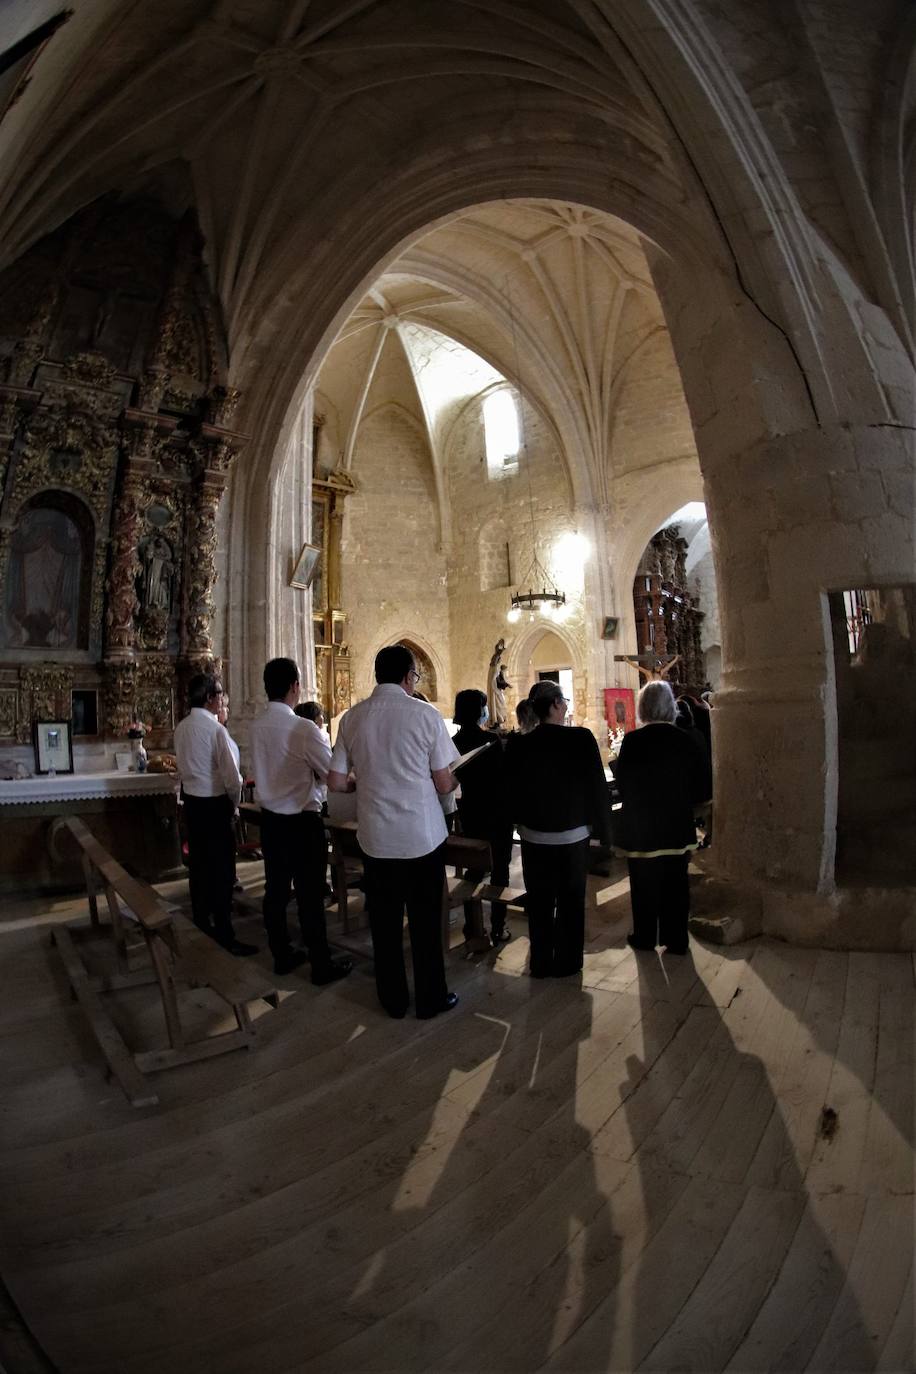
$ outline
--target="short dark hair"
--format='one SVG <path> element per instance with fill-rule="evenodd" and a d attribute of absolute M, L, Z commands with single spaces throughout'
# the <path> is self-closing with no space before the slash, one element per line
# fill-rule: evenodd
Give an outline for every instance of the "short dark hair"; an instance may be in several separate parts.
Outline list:
<path fill-rule="evenodd" d="M 453 719 L 458 726 L 472 725 L 478 722 L 487 703 L 487 695 L 478 689 L 463 689 L 456 694 Z"/>
<path fill-rule="evenodd" d="M 209 700 L 218 694 L 218 684 L 220 680 L 218 675 L 211 673 L 198 673 L 191 678 L 188 687 L 188 701 L 191 708 L 204 707 Z"/>
<path fill-rule="evenodd" d="M 283 700 L 294 685 L 300 680 L 299 669 L 293 660 L 286 658 L 276 658 L 269 661 L 265 666 L 263 673 L 264 688 L 269 701 Z"/>
<path fill-rule="evenodd" d="M 317 722 L 318 718 L 324 716 L 324 711 L 322 706 L 319 702 L 311 701 L 299 704 L 294 708 L 294 713 L 301 718 L 309 720 L 313 722 Z"/>
<path fill-rule="evenodd" d="M 412 651 L 400 643 L 382 648 L 376 655 L 374 666 L 376 682 L 400 684 L 411 670 L 415 670 L 415 660 Z"/>
<path fill-rule="evenodd" d="M 555 701 L 563 699 L 563 693 L 559 684 L 551 680 L 543 680 L 534 684 L 529 691 L 528 700 L 539 722 L 545 722 Z"/>
<path fill-rule="evenodd" d="M 520 731 L 527 734 L 538 723 L 538 718 L 530 701 L 526 698 L 519 701 L 516 706 L 515 711 Z"/>

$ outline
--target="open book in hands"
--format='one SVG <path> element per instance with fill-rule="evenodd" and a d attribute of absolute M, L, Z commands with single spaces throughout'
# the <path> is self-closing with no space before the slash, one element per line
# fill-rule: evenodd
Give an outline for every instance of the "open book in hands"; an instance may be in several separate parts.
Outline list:
<path fill-rule="evenodd" d="M 456 772 L 469 762 L 486 750 L 492 747 L 498 742 L 495 739 L 477 747 L 462 755 L 456 760 L 449 765 L 451 771 Z"/>

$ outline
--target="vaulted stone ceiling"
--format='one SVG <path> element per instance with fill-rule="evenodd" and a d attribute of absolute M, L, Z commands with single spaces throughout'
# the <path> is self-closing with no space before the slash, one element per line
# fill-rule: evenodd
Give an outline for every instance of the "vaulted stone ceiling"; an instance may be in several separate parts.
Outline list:
<path fill-rule="evenodd" d="M 554 202 L 515 201 L 480 207 L 433 230 L 391 265 L 353 312 L 333 346 L 319 376 L 318 389 L 334 403 L 341 429 L 341 459 L 349 467 L 375 375 L 388 348 L 402 349 L 411 366 L 397 374 L 407 381 L 407 394 L 392 397 L 424 420 L 438 486 L 454 405 L 436 405 L 418 372 L 425 342 L 427 367 L 435 364 L 445 340 L 454 339 L 490 364 L 474 373 L 466 359 L 451 364 L 463 399 L 487 389 L 498 375 L 511 379 L 546 419 L 567 462 L 577 501 L 606 509 L 612 480 L 645 465 L 695 458 L 693 438 L 673 351 L 638 233 L 610 216 Z"/>
<path fill-rule="evenodd" d="M 629 182 L 682 218 L 689 203 L 665 124 L 605 18 L 591 0 L 527 0 L 523 6 L 496 0 L 455 0 L 447 5 L 397 0 L 217 0 L 203 16 L 197 0 L 159 0 L 156 6 L 120 6 L 105 0 L 76 0 L 73 17 L 42 55 L 29 88 L 0 125 L 0 253 L 6 262 L 85 203 L 108 191 L 145 189 L 197 207 L 237 366 L 258 332 L 260 353 L 304 256 L 313 260 L 337 234 L 361 232 L 342 214 L 377 184 L 393 195 L 392 179 L 408 146 L 441 160 L 446 145 L 476 148 L 482 167 L 506 136 L 530 140 L 532 179 L 552 143 L 577 144 L 580 157 L 612 138 L 625 199 Z M 386 211 L 377 198 L 367 230 L 380 242 Z"/>

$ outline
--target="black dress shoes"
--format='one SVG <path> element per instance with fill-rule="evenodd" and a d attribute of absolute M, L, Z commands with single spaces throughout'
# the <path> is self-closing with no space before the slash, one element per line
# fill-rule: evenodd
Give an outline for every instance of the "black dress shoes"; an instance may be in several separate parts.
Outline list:
<path fill-rule="evenodd" d="M 452 1009 L 459 1003 L 459 995 L 450 991 L 446 997 L 444 1004 L 434 1011 L 422 1013 L 417 1011 L 417 1019 L 430 1019 L 437 1015 Z"/>
<path fill-rule="evenodd" d="M 332 961 L 327 965 L 317 969 L 313 968 L 311 982 L 317 986 L 325 986 L 346 977 L 352 970 L 353 962 L 349 957 Z"/>
<path fill-rule="evenodd" d="M 307 961 L 308 956 L 304 951 L 289 949 L 285 954 L 274 958 L 274 973 L 280 976 L 290 973 Z"/>
<path fill-rule="evenodd" d="M 238 957 L 247 957 L 255 954 L 259 951 L 257 946 L 234 939 L 229 945 L 222 946 L 232 955 Z"/>
<path fill-rule="evenodd" d="M 637 942 L 633 935 L 627 935 L 626 940 L 627 944 L 633 949 L 637 951 L 648 952 L 654 952 L 656 947 L 652 944 Z"/>

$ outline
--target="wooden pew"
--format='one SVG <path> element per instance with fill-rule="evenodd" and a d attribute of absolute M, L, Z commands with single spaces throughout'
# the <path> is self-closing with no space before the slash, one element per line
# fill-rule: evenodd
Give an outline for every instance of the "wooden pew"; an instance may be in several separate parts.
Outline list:
<path fill-rule="evenodd" d="M 449 912 L 467 902 L 470 908 L 466 917 L 469 933 L 466 938 L 466 947 L 470 953 L 492 948 L 484 926 L 483 901 L 501 901 L 520 909 L 524 893 L 520 890 L 467 879 L 446 878 L 443 894 L 442 916 L 444 949 L 449 950 Z M 352 929 L 352 915 L 349 908 L 349 882 L 356 864 L 361 862 L 363 857 L 357 839 L 357 823 L 353 821 L 332 821 L 326 817 L 324 824 L 331 846 L 330 861 L 333 873 L 333 887 L 344 932 L 349 934 Z M 489 871 L 492 861 L 488 842 L 458 835 L 448 835 L 445 846 L 445 864 L 464 870 Z M 256 825 L 259 821 L 259 808 L 256 803 L 243 803 L 240 810 L 246 823 Z"/>
<path fill-rule="evenodd" d="M 260 998 L 276 1008 L 279 1000 L 276 987 L 262 972 L 230 956 L 182 914 L 170 906 L 146 883 L 131 876 L 105 849 L 79 817 L 64 817 L 55 822 L 54 832 L 67 831 L 80 847 L 90 909 L 90 926 L 77 922 L 57 927 L 51 936 L 64 964 L 73 993 L 85 1013 L 111 1071 L 134 1106 L 155 1105 L 159 1098 L 142 1075 L 254 1044 L 255 1029 L 247 1005 Z M 100 993 L 151 983 L 158 984 L 169 1042 L 169 1048 L 131 1052 L 105 1009 Z M 232 1008 L 237 1025 L 235 1030 L 190 1040 L 182 1023 L 176 983 L 210 987 Z M 96 936 L 110 931 L 115 953 L 115 973 L 91 975 L 79 953 L 79 935 L 87 932 Z M 99 914 L 99 895 L 103 893 L 111 925 L 104 927 Z M 139 968 L 136 956 L 144 949 L 150 962 Z M 131 941 L 131 927 L 138 929 L 142 939 Z"/>

